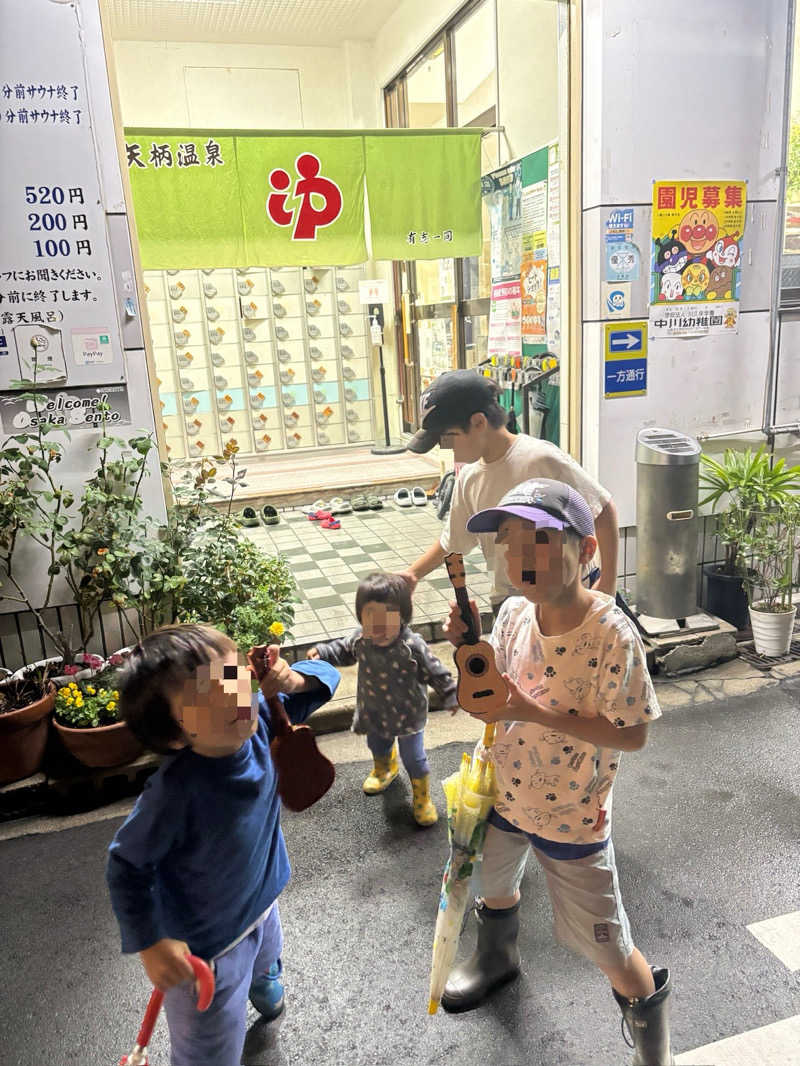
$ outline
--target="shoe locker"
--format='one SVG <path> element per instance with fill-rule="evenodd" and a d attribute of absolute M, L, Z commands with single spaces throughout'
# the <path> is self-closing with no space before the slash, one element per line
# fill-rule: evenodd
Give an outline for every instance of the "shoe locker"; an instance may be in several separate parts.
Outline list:
<path fill-rule="evenodd" d="M 167 447 L 171 459 L 217 454 L 228 439 L 235 439 L 244 455 L 365 443 L 373 439 L 373 414 L 368 323 L 359 301 L 358 283 L 364 276 L 363 268 L 294 268 L 145 271 L 160 408 Z"/>

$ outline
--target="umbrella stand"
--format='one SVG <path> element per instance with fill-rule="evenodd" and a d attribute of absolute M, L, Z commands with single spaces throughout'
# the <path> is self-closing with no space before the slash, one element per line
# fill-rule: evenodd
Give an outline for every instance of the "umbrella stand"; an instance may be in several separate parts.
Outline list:
<path fill-rule="evenodd" d="M 120 1059 L 120 1066 L 148 1066 L 147 1046 L 150 1040 L 163 1003 L 164 994 L 159 988 L 154 988 L 151 993 L 142 1024 L 139 1030 L 134 1047 L 130 1054 Z M 197 957 L 190 955 L 188 960 L 192 967 L 198 984 L 197 1010 L 201 1012 L 207 1010 L 213 999 L 215 984 L 213 972 L 205 962 Z"/>
<path fill-rule="evenodd" d="M 448 808 L 448 829 L 450 840 L 450 852 L 443 876 L 433 944 L 428 1013 L 432 1015 L 437 1012 L 446 983 L 454 963 L 469 897 L 471 880 L 475 864 L 482 854 L 488 815 L 494 803 L 496 786 L 493 765 L 487 754 L 494 742 L 496 726 L 489 724 L 484 727 L 481 749 L 471 757 L 465 753 L 459 770 L 443 782 Z"/>

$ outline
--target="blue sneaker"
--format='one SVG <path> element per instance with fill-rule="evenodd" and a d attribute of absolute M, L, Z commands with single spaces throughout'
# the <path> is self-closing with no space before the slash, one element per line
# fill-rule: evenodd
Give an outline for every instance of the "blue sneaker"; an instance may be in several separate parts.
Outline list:
<path fill-rule="evenodd" d="M 282 1013 L 285 1003 L 284 986 L 280 979 L 282 974 L 282 965 L 280 959 L 270 966 L 269 970 L 254 979 L 249 990 L 249 1000 L 265 1021 L 271 1021 L 275 1019 Z"/>

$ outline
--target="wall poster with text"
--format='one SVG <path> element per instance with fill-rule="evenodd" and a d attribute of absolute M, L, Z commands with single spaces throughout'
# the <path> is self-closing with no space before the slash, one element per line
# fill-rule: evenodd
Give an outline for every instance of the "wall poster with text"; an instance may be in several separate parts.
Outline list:
<path fill-rule="evenodd" d="M 651 338 L 693 336 L 738 331 L 741 272 L 741 243 L 745 228 L 746 206 L 746 181 L 660 181 L 653 184 L 651 263 L 650 332 Z"/>

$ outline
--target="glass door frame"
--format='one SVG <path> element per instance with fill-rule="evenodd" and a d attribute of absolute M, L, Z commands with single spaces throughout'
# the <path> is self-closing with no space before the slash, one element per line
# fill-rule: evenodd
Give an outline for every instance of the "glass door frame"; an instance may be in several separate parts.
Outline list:
<path fill-rule="evenodd" d="M 402 414 L 404 432 L 411 432 L 417 428 L 420 385 L 420 355 L 419 322 L 449 319 L 452 324 L 453 368 L 464 368 L 466 364 L 466 319 L 484 316 L 488 318 L 490 297 L 465 299 L 465 260 L 457 257 L 454 261 L 454 291 L 452 300 L 424 304 L 419 302 L 417 267 L 413 260 L 393 264 L 395 299 L 395 333 L 399 389 L 403 397 Z M 496 7 L 495 0 L 469 0 L 442 29 L 422 47 L 415 57 L 383 90 L 385 122 L 388 128 L 409 128 L 407 78 L 433 52 L 440 46 L 444 51 L 446 123 L 449 128 L 457 127 L 457 89 L 454 44 L 455 31 L 485 3 L 490 7 L 495 29 L 495 101 L 493 109 L 496 125 L 498 112 Z M 404 271 L 407 287 L 404 293 L 402 282 Z"/>

